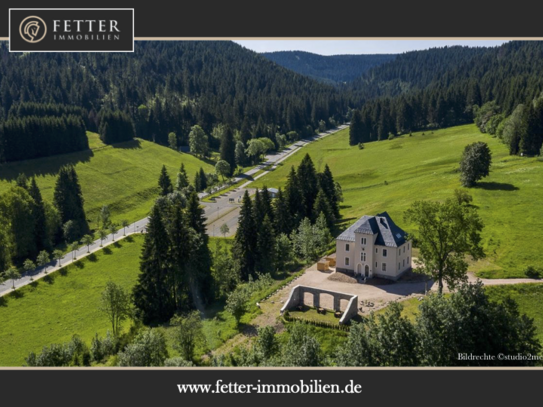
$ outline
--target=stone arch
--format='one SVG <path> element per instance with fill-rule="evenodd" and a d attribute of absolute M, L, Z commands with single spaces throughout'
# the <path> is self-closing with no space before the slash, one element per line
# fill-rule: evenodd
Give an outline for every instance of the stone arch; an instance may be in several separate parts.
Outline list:
<path fill-rule="evenodd" d="M 362 265 L 359 263 L 357 267 L 357 274 L 362 274 Z"/>
<path fill-rule="evenodd" d="M 312 292 L 308 291 L 303 292 L 303 297 L 302 304 L 311 307 L 319 307 L 318 302 L 319 304 L 318 297 L 318 293 L 316 294 Z"/>

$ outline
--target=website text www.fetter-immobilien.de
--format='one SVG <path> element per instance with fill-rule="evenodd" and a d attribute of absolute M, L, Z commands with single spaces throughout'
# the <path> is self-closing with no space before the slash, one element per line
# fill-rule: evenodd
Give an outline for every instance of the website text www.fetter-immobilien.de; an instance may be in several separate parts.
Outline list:
<path fill-rule="evenodd" d="M 353 394 L 362 393 L 362 385 L 356 384 L 351 380 L 348 384 L 344 385 L 322 383 L 322 379 L 305 381 L 301 379 L 298 383 L 290 384 L 281 384 L 261 383 L 259 379 L 255 384 L 242 384 L 235 382 L 227 382 L 220 380 L 213 384 L 177 384 L 179 392 L 183 394 L 192 393 L 212 394 L 216 393 L 221 394 L 247 394 L 251 393 L 262 394 L 271 394 L 275 393 L 282 394 L 286 393 L 313 394 Z"/>

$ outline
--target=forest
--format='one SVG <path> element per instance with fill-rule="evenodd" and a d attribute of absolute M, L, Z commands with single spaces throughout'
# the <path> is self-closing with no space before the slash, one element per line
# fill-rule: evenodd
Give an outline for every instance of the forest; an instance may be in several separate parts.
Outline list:
<path fill-rule="evenodd" d="M 126 128 L 121 113 L 130 118 L 136 136 L 164 145 L 168 145 L 168 134 L 172 132 L 180 136 L 179 145 L 187 145 L 190 128 L 198 123 L 208 135 L 218 124 L 227 125 L 239 132 L 244 140 L 255 137 L 275 138 L 276 133 L 295 131 L 302 135 L 313 135 L 321 120 L 327 123 L 342 119 L 347 109 L 347 100 L 336 88 L 295 73 L 279 66 L 263 57 L 232 42 L 222 41 L 203 41 L 155 42 L 137 41 L 134 54 L 99 53 L 19 54 L 9 52 L 7 43 L 0 44 L 0 125 L 0 156 L 2 161 L 14 161 L 70 151 L 59 147 L 71 137 L 69 131 L 49 136 L 50 130 L 60 124 L 51 123 L 51 117 L 65 116 L 76 111 L 85 124 L 85 129 L 93 131 L 104 130 L 106 121 L 113 120 L 109 128 Z M 18 127 L 26 127 L 34 116 L 39 118 L 44 144 L 58 147 L 36 152 L 32 147 L 28 152 L 11 142 Z M 17 112 L 22 123 L 10 123 L 10 113 Z M 118 137 L 104 137 L 112 142 L 127 139 L 125 135 Z M 33 135 L 26 134 L 26 138 L 31 144 Z M 88 148 L 83 143 L 74 148 L 83 149 Z"/>
<path fill-rule="evenodd" d="M 246 148 L 250 139 L 270 139 L 278 148 L 283 144 L 278 135 L 291 133 L 299 137 L 312 136 L 315 131 L 330 128 L 354 116 L 358 123 L 350 144 L 380 140 L 418 130 L 441 128 L 473 122 L 479 108 L 489 102 L 494 102 L 505 119 L 519 106 L 532 102 L 543 91 L 543 43 L 536 41 L 516 41 L 492 48 L 455 46 L 408 52 L 398 55 L 374 55 L 322 57 L 307 53 L 278 53 L 259 55 L 232 42 L 211 41 L 148 42 L 140 41 L 133 54 L 92 53 L 84 54 L 11 54 L 4 42 L 0 47 L 0 162 L 16 161 L 87 149 L 84 130 L 100 132 L 103 143 L 113 143 L 137 137 L 170 146 L 169 134 L 176 134 L 175 147 L 187 146 L 192 126 L 199 125 L 205 134 L 219 133 L 226 126 L 233 130 L 235 141 L 242 141 Z M 353 80 L 338 87 L 312 78 L 325 77 L 329 81 L 341 81 L 356 76 Z M 218 149 L 221 138 L 211 137 L 210 148 Z M 299 57 L 296 67 L 286 62 L 294 55 Z M 279 65 L 268 58 L 304 74 L 294 72 Z M 521 150 L 513 145 L 512 152 Z"/>
<path fill-rule="evenodd" d="M 398 56 L 395 60 L 369 71 L 350 85 L 352 104 L 365 99 L 364 105 L 354 117 L 357 123 L 350 141 L 350 145 L 377 140 L 381 140 L 418 130 L 442 128 L 473 122 L 482 106 L 489 102 L 495 103 L 498 112 L 506 117 L 510 116 L 519 105 L 531 103 L 540 96 L 543 86 L 543 43 L 536 41 L 525 42 L 515 41 L 493 48 L 446 47 L 406 53 Z"/>
<path fill-rule="evenodd" d="M 352 55 L 333 55 L 327 56 L 301 51 L 278 51 L 276 52 L 261 53 L 263 56 L 276 63 L 295 72 L 314 78 L 327 83 L 338 84 L 353 81 L 372 68 L 383 64 L 394 59 L 397 56 L 393 54 L 374 54 Z"/>

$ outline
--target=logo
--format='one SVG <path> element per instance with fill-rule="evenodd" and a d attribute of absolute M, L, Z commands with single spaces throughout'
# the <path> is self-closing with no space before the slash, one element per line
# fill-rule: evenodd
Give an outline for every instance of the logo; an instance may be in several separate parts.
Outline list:
<path fill-rule="evenodd" d="M 21 23 L 19 27 L 19 32 L 22 38 L 26 41 L 30 43 L 36 43 L 41 41 L 45 36 L 47 32 L 47 27 L 43 19 L 37 16 L 29 16 L 24 19 Z"/>
<path fill-rule="evenodd" d="M 134 52 L 134 9 L 118 8 L 41 8 L 33 9 L 11 8 L 9 12 L 9 46 L 10 52 Z"/>

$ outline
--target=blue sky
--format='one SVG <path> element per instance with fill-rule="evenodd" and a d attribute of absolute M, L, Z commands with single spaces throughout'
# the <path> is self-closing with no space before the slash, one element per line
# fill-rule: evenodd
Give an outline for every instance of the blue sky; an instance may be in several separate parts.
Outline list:
<path fill-rule="evenodd" d="M 300 40 L 296 39 L 292 40 L 262 40 L 236 40 L 235 42 L 245 47 L 257 52 L 266 52 L 290 50 L 301 50 L 323 55 L 354 54 L 367 54 L 400 53 L 415 50 L 422 50 L 435 47 L 457 45 L 480 46 L 495 46 L 503 44 L 506 40 L 458 40 L 448 39 L 426 40 L 397 39 L 395 40 L 368 40 L 364 39 L 356 40 L 324 40 L 318 39 Z"/>

